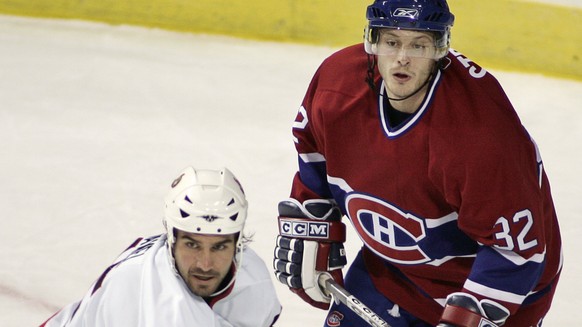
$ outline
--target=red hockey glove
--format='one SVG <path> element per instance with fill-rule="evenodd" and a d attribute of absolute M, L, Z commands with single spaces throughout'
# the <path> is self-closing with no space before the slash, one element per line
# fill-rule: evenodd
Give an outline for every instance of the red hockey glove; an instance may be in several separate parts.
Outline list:
<path fill-rule="evenodd" d="M 329 308 L 331 297 L 323 292 L 318 284 L 319 276 L 324 273 L 329 273 L 335 281 L 343 285 L 343 278 L 342 269 L 347 263 L 344 246 L 346 232 L 345 226 L 341 221 L 341 214 L 336 206 L 327 201 L 319 200 L 302 205 L 293 199 L 279 203 L 279 234 L 274 254 L 274 267 L 277 278 L 305 301 L 314 306 L 325 310 Z"/>
<path fill-rule="evenodd" d="M 488 326 L 495 327 L 502 326 L 509 315 L 509 311 L 502 305 L 490 300 L 486 299 L 479 301 L 473 296 L 467 293 L 459 292 L 448 295 L 444 311 L 437 327 L 473 327 Z"/>

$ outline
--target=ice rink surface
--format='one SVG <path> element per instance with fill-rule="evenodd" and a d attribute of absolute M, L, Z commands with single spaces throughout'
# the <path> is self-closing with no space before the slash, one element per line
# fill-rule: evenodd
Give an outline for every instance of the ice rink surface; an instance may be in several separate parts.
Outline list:
<path fill-rule="evenodd" d="M 250 204 L 247 232 L 255 232 L 252 246 L 270 266 L 276 232 L 276 204 L 288 195 L 296 160 L 291 134 L 291 124 L 313 73 L 323 59 L 335 50 L 330 48 L 249 41 L 224 37 L 183 34 L 157 30 L 70 21 L 30 19 L 0 16 L 0 206 L 2 214 L 0 232 L 0 327 L 37 326 L 62 306 L 81 297 L 96 278 L 135 237 L 161 234 L 162 200 L 173 178 L 187 165 L 203 168 L 229 167 L 244 185 Z M 582 83 L 539 76 L 495 71 L 526 126 L 539 145 L 551 183 L 563 234 L 565 267 L 552 309 L 544 326 L 580 326 L 582 319 L 582 263 L 579 252 L 582 247 L 582 154 Z M 310 307 L 277 282 L 276 287 L 284 307 L 278 327 L 321 326 L 325 312 Z M 348 255 L 352 257 L 360 244 L 349 227 Z"/>

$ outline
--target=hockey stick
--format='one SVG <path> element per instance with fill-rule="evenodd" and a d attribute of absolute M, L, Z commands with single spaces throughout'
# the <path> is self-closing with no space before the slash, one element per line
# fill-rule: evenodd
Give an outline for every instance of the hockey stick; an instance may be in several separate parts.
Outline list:
<path fill-rule="evenodd" d="M 391 327 L 390 325 L 358 299 L 336 282 L 333 279 L 329 274 L 321 274 L 319 277 L 319 284 L 323 291 L 329 295 L 333 296 L 335 302 L 337 303 L 341 302 L 368 323 L 371 327 Z"/>

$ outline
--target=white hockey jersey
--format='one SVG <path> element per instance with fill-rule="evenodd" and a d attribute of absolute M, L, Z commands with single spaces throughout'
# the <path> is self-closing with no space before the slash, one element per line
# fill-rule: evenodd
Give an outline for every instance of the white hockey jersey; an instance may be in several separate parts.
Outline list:
<path fill-rule="evenodd" d="M 170 263 L 166 243 L 166 234 L 136 240 L 102 275 L 92 286 L 83 299 L 65 307 L 44 323 L 40 327 L 109 327 L 124 326 L 157 327 L 161 326 L 216 327 L 247 327 L 272 326 L 281 312 L 281 306 L 276 295 L 269 273 L 263 260 L 250 248 L 245 248 L 241 267 L 238 271 L 234 285 L 226 294 L 212 300 L 209 305 L 200 297 L 192 294 L 182 279 L 173 269 Z"/>

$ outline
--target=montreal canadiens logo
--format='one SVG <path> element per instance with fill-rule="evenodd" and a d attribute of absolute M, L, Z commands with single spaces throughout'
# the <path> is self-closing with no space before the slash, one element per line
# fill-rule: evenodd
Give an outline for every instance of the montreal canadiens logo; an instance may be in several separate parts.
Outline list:
<path fill-rule="evenodd" d="M 373 251 L 388 261 L 403 264 L 418 264 L 425 263 L 432 260 L 422 250 L 418 244 L 426 235 L 425 227 L 423 220 L 409 213 L 404 212 L 392 205 L 379 199 L 367 195 L 356 193 L 351 193 L 346 198 L 345 204 L 348 215 L 363 242 Z"/>
<path fill-rule="evenodd" d="M 327 322 L 328 325 L 333 327 L 340 326 L 341 324 L 342 319 L 343 321 L 344 315 L 343 314 L 337 311 L 333 311 L 328 315 Z"/>

